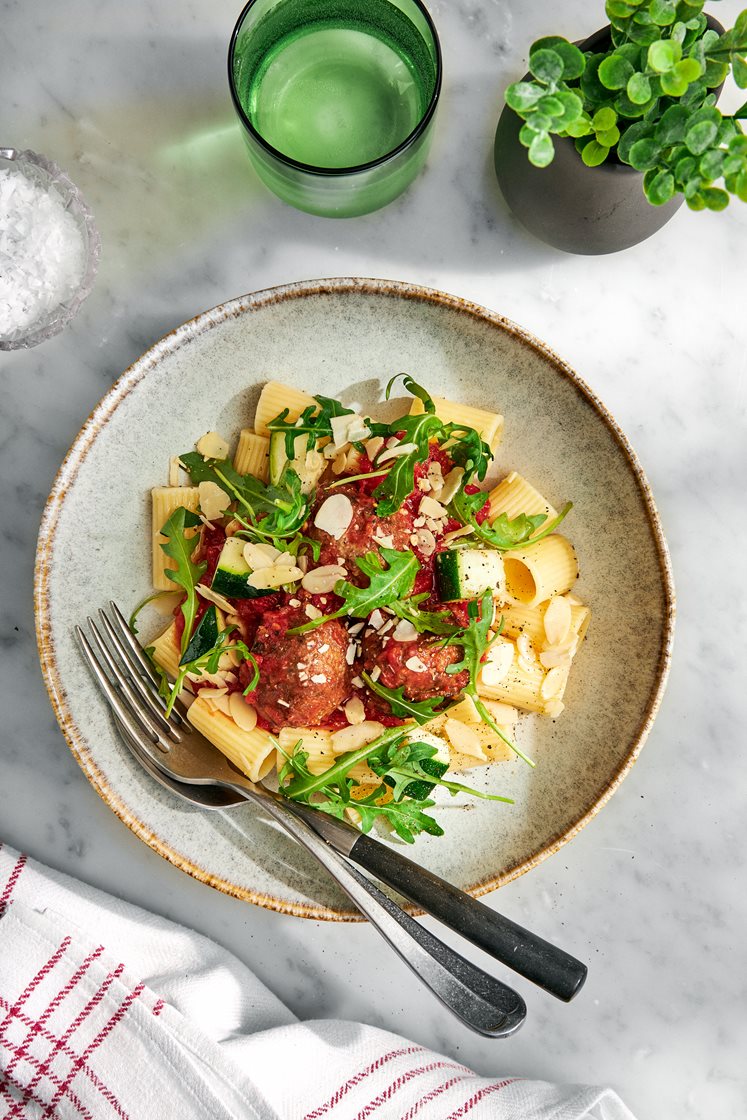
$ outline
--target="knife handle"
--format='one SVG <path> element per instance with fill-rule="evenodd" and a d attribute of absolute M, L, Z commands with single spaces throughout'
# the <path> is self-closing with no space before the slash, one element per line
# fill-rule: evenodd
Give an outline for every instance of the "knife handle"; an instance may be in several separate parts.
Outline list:
<path fill-rule="evenodd" d="M 464 892 L 395 851 L 362 834 L 351 847 L 348 857 L 410 901 L 513 970 L 559 999 L 568 1002 L 578 993 L 587 976 L 587 967 L 571 955 L 499 914 Z"/>

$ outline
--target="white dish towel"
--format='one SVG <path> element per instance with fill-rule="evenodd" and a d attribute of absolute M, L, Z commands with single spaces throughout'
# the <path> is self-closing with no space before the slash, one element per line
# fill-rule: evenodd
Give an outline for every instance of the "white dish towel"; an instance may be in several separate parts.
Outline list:
<path fill-rule="evenodd" d="M 635 1120 L 612 1090 L 505 1078 L 481 1078 L 466 1067 L 387 1032 L 364 1025 L 339 1021 L 300 1021 L 235 958 L 208 939 L 30 861 L 9 848 L 0 846 L 0 1117 L 16 1120 L 295 1120 L 486 1120 Z"/>

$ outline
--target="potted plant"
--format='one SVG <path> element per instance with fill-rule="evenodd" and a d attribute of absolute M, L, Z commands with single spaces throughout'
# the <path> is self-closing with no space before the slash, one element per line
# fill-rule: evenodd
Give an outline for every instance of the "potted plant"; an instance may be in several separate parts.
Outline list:
<path fill-rule="evenodd" d="M 747 10 L 742 12 L 729 32 L 701 10 L 705 0 L 606 0 L 609 25 L 577 45 L 555 35 L 535 41 L 530 50 L 528 75 L 509 86 L 495 138 L 495 172 L 506 200 L 520 221 L 539 238 L 566 251 L 591 254 L 617 251 L 644 240 L 669 220 L 684 200 L 692 210 L 725 208 L 731 195 L 747 202 L 747 140 L 740 122 L 747 118 L 747 102 L 732 115 L 723 115 L 715 105 L 725 78 L 731 72 L 738 87 L 747 89 Z"/>

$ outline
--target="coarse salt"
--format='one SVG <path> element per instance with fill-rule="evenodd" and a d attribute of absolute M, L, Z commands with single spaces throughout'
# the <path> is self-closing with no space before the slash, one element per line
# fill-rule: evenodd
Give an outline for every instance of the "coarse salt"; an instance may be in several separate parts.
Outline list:
<path fill-rule="evenodd" d="M 0 339 L 10 339 L 46 319 L 61 305 L 69 301 L 80 287 L 85 267 L 85 248 L 82 234 L 72 214 L 67 211 L 62 197 L 53 189 L 48 190 L 15 171 L 1 170 L 0 175 Z"/>

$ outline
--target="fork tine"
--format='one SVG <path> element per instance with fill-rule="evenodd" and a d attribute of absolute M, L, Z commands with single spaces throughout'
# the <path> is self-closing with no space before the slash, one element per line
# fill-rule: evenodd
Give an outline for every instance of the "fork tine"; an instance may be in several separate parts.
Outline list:
<path fill-rule="evenodd" d="M 110 600 L 109 605 L 112 617 L 110 621 L 117 634 L 121 645 L 128 652 L 131 665 L 149 679 L 157 689 L 160 682 L 156 672 L 141 646 L 130 629 L 128 624 L 116 602 Z M 177 723 L 183 724 L 187 722 L 186 709 L 181 701 L 177 699 L 172 710 L 171 718 Z"/>
<path fill-rule="evenodd" d="M 135 718 L 130 709 L 123 701 L 118 691 L 102 668 L 96 655 L 86 636 L 80 627 L 76 626 L 75 631 L 83 656 L 97 681 L 109 704 L 133 738 L 141 742 L 145 733 L 151 744 L 158 746 L 165 754 L 169 748 L 164 745 L 159 734 L 149 734 Z"/>
<path fill-rule="evenodd" d="M 164 732 L 133 688 L 118 666 L 90 615 L 87 620 L 94 646 L 99 654 L 98 660 L 106 666 L 113 686 L 127 704 L 131 713 L 154 742 L 156 737 L 164 749 L 169 749 L 168 733 L 178 741 L 180 737 L 177 730 L 168 726 L 168 732 Z"/>
<path fill-rule="evenodd" d="M 155 694 L 152 687 L 146 685 L 144 678 L 137 672 L 132 660 L 109 619 L 104 611 L 100 609 L 99 615 L 109 646 L 118 658 L 125 673 L 127 682 L 149 709 L 161 730 L 172 733 L 177 739 L 179 734 L 165 716 L 160 697 Z"/>

